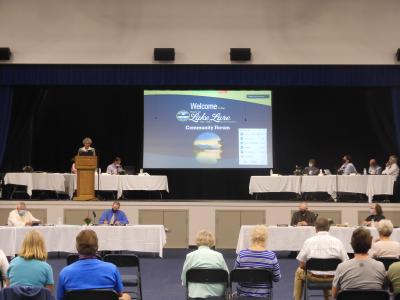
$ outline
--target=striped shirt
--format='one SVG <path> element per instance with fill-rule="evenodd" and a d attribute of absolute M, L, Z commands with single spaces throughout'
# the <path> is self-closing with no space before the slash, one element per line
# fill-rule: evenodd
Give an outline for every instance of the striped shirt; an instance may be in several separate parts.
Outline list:
<path fill-rule="evenodd" d="M 262 251 L 255 251 L 248 249 L 244 250 L 241 250 L 236 260 L 235 264 L 235 268 L 252 268 L 267 269 L 271 271 L 273 275 L 273 281 L 276 282 L 280 281 L 281 276 L 279 263 L 276 256 L 274 252 L 266 250 Z M 272 285 L 269 283 L 254 284 L 248 283 L 239 283 L 237 288 L 237 292 L 239 296 L 260 297 L 269 297 L 271 294 Z"/>

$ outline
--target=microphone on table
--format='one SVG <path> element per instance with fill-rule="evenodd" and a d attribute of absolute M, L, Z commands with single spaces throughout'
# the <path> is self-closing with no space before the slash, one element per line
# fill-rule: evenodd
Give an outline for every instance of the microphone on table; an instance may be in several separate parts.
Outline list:
<path fill-rule="evenodd" d="M 95 212 L 96 211 L 92 211 L 92 214 L 94 218 L 93 224 L 94 223 L 95 225 L 96 221 L 95 223 L 96 217 L 97 216 Z"/>

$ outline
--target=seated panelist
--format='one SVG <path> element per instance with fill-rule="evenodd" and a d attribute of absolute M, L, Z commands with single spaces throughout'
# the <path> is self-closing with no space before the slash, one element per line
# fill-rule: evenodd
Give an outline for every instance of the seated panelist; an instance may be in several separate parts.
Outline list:
<path fill-rule="evenodd" d="M 93 143 L 91 138 L 87 137 L 85 137 L 82 142 L 83 146 L 84 147 L 79 148 L 78 152 L 78 156 L 96 156 L 95 148 L 91 147 L 92 143 Z"/>
<path fill-rule="evenodd" d="M 19 204 L 18 202 L 16 209 L 11 211 L 9 214 L 8 221 L 8 226 L 22 227 L 27 226 L 32 226 L 34 222 L 40 223 L 40 220 L 36 218 L 26 209 L 26 205 L 24 202 L 20 202 Z"/>
<path fill-rule="evenodd" d="M 120 210 L 120 204 L 118 201 L 114 201 L 111 209 L 108 209 L 103 212 L 100 218 L 99 223 L 100 224 L 120 225 L 124 225 L 129 224 L 129 222 L 124 212 Z"/>
<path fill-rule="evenodd" d="M 314 226 L 315 221 L 317 216 L 316 214 L 308 210 L 308 206 L 306 202 L 301 202 L 299 206 L 299 210 L 293 214 L 291 221 L 291 226 Z"/>
<path fill-rule="evenodd" d="M 316 167 L 316 160 L 314 159 L 310 159 L 309 162 L 308 166 L 303 169 L 303 175 L 318 175 L 320 171 L 319 168 Z"/>
<path fill-rule="evenodd" d="M 121 158 L 116 156 L 112 164 L 108 165 L 107 170 L 106 172 L 111 175 L 116 175 L 125 173 L 124 172 L 124 171 L 121 164 Z"/>

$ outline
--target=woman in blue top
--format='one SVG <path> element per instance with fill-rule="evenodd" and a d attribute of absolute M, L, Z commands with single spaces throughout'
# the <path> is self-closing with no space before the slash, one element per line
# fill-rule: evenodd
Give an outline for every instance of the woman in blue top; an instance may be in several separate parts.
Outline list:
<path fill-rule="evenodd" d="M 265 225 L 256 225 L 251 234 L 251 246 L 245 250 L 241 250 L 236 260 L 235 268 L 250 268 L 267 269 L 271 271 L 273 275 L 273 281 L 278 282 L 281 277 L 279 264 L 276 256 L 274 252 L 266 250 L 267 228 Z M 263 283 L 259 284 L 245 283 L 239 283 L 237 289 L 238 296 L 258 297 L 263 298 L 270 297 L 272 285 Z"/>
<path fill-rule="evenodd" d="M 41 233 L 35 230 L 32 230 L 26 234 L 18 257 L 14 258 L 11 262 L 7 272 L 7 286 L 27 286 L 46 287 L 52 291 L 54 286 L 53 273 L 51 266 L 46 261 L 47 257 L 47 253 L 44 239 Z"/>

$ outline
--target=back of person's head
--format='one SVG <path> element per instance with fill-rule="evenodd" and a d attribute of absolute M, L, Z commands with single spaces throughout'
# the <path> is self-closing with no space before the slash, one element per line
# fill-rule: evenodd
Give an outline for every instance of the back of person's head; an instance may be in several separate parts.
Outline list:
<path fill-rule="evenodd" d="M 215 241 L 214 237 L 212 233 L 206 230 L 202 230 L 197 233 L 196 242 L 197 246 L 207 246 L 211 248 L 212 247 L 215 245 Z"/>
<path fill-rule="evenodd" d="M 330 224 L 328 219 L 323 217 L 318 217 L 315 223 L 315 228 L 317 232 L 324 231 L 329 231 L 330 227 Z"/>
<path fill-rule="evenodd" d="M 35 259 L 38 260 L 45 261 L 47 258 L 47 251 L 45 246 L 45 242 L 42 234 L 39 232 L 35 230 L 31 230 L 25 235 L 19 255 L 20 256 L 27 260 Z"/>
<path fill-rule="evenodd" d="M 381 205 L 377 204 L 375 204 L 375 209 L 376 215 L 382 215 L 383 213 L 383 211 Z"/>
<path fill-rule="evenodd" d="M 265 244 L 267 240 L 268 234 L 268 230 L 266 226 L 264 225 L 256 225 L 253 229 L 251 233 L 250 239 L 252 244 Z"/>
<path fill-rule="evenodd" d="M 354 251 L 354 253 L 359 254 L 364 254 L 368 253 L 368 252 L 371 247 L 372 241 L 372 237 L 370 231 L 367 229 L 361 227 L 354 230 L 352 236 L 351 241 L 351 245 Z"/>
<path fill-rule="evenodd" d="M 87 229 L 83 230 L 77 235 L 76 240 L 76 248 L 78 252 L 80 255 L 95 256 L 98 249 L 98 239 L 96 234 L 93 230 Z"/>
<path fill-rule="evenodd" d="M 377 227 L 377 229 L 380 235 L 385 237 L 389 237 L 392 234 L 393 230 L 393 225 L 391 221 L 389 220 L 384 219 L 380 221 L 379 220 Z"/>
<path fill-rule="evenodd" d="M 397 163 L 398 161 L 398 157 L 395 155 L 390 155 L 389 160 L 394 163 Z"/>

